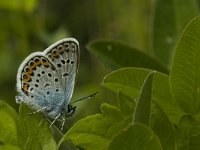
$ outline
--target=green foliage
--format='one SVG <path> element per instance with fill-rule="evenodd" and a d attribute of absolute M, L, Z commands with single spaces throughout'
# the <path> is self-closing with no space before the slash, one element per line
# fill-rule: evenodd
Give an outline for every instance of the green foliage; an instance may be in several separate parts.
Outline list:
<path fill-rule="evenodd" d="M 0 113 L 1 117 L 0 124 L 0 148 L 5 149 L 11 149 L 15 150 L 20 149 L 32 149 L 43 150 L 52 149 L 52 150 L 56 149 L 56 144 L 52 136 L 49 127 L 48 129 L 49 124 L 47 122 L 42 116 L 41 114 L 32 115 L 28 115 L 32 110 L 27 107 L 28 106 L 22 105 L 21 104 L 19 116 L 17 114 L 13 108 L 12 108 L 2 101 L 0 101 Z"/>
<path fill-rule="evenodd" d="M 198 11 L 197 2 L 196 0 L 158 0 L 155 4 L 155 18 L 153 21 L 153 28 L 154 28 L 152 36 L 152 52 L 159 61 L 163 64 L 169 68 L 171 65 L 172 58 L 174 51 L 174 46 L 176 45 L 176 41 L 178 36 L 185 25 L 194 17 L 198 15 Z M 165 10 L 167 11 L 162 11 Z"/>
<path fill-rule="evenodd" d="M 124 130 L 112 140 L 109 146 L 108 150 L 163 150 L 162 148 L 159 140 L 153 131 L 145 126 L 137 123 L 132 125 L 131 126 Z"/>
<path fill-rule="evenodd" d="M 0 117 L 1 115 L 0 124 L 0 143 L 3 143 L 0 145 L 4 145 L 5 143 L 5 147 L 10 146 L 16 146 L 18 145 L 17 132 L 17 124 L 18 118 L 17 114 L 14 109 L 2 101 L 0 101 Z"/>
<path fill-rule="evenodd" d="M 176 46 L 176 51 L 173 64 L 172 63 L 171 79 L 170 77 L 171 81 L 172 91 L 175 97 L 175 98 L 179 103 L 182 109 L 187 113 L 196 115 L 195 114 L 199 113 L 200 109 L 200 86 L 199 88 L 200 82 L 200 51 L 199 52 L 200 44 L 200 28 L 199 30 L 200 22 L 200 18 L 198 17 L 197 17 L 189 23 L 189 25 L 184 29 Z"/>
<path fill-rule="evenodd" d="M 112 137 L 118 133 L 121 130 L 126 127 L 126 126 L 130 120 L 131 119 L 126 118 L 125 119 L 118 108 L 108 104 L 103 104 L 101 107 L 101 114 L 97 114 L 92 116 L 90 116 L 77 122 L 64 136 L 62 140 L 62 142 L 68 139 L 72 140 L 72 141 L 75 145 L 79 145 L 81 147 L 85 149 L 92 150 L 95 146 L 97 150 L 102 150 L 106 149 Z"/>
<path fill-rule="evenodd" d="M 134 67 L 142 67 L 160 71 L 161 72 L 168 73 L 168 70 L 157 61 L 153 58 L 152 58 L 143 52 L 137 50 L 126 45 L 122 44 L 118 42 L 112 41 L 105 41 L 101 40 L 103 41 L 98 41 L 90 43 L 88 46 L 88 47 L 92 53 L 93 53 L 102 60 L 103 60 L 105 64 L 110 65 L 110 67 L 114 68 L 114 69 L 122 67 L 129 67 L 127 66 Z"/>
<path fill-rule="evenodd" d="M 23 105 L 20 106 L 19 115 L 18 136 L 19 144 L 25 149 L 46 150 L 50 149 L 55 150 L 56 148 L 56 144 L 51 134 L 48 122 L 47 121 L 41 114 L 37 114 L 29 115 L 28 113 L 32 112 L 34 110 L 29 109 L 27 106 Z"/>
<path fill-rule="evenodd" d="M 19 108 L 19 113 L 12 107 L 4 101 L 0 101 L 0 149 L 5 150 L 60 150 L 64 149 L 73 150 L 184 150 L 200 150 L 200 50 L 200 17 L 195 17 L 198 13 L 198 6 L 195 0 L 158 0 L 156 1 L 146 0 L 142 2 L 129 0 L 124 5 L 124 1 L 120 0 L 116 2 L 112 0 L 104 1 L 92 1 L 88 1 L 90 5 L 86 8 L 87 2 L 82 1 L 80 5 L 73 1 L 62 2 L 65 4 L 76 6 L 74 10 L 71 6 L 67 9 L 69 13 L 56 11 L 49 11 L 50 15 L 46 19 L 48 25 L 48 30 L 52 30 L 56 28 L 53 35 L 44 29 L 45 25 L 41 15 L 33 17 L 34 12 L 38 9 L 37 5 L 43 6 L 44 3 L 39 4 L 37 0 L 25 1 L 12 0 L 11 3 L 0 2 L 0 9 L 7 10 L 2 13 L 15 12 L 9 17 L 1 15 L 8 21 L 2 21 L 2 25 L 3 29 L 0 36 L 0 43 L 5 43 L 7 39 L 16 39 L 5 33 L 12 31 L 12 34 L 20 38 L 6 45 L 1 44 L 1 49 L 4 49 L 0 56 L 1 80 L 5 82 L 4 86 L 8 84 L 5 79 L 9 79 L 15 72 L 18 66 L 14 64 L 17 55 L 25 56 L 29 48 L 34 48 L 43 47 L 52 40 L 65 36 L 71 33 L 81 33 L 79 37 L 85 37 L 85 32 L 90 31 L 85 39 L 82 39 L 80 47 L 82 47 L 83 41 L 97 32 L 96 28 L 98 27 L 102 40 L 89 41 L 87 47 L 91 53 L 99 59 L 104 66 L 113 71 L 104 76 L 101 69 L 97 67 L 96 60 L 93 67 L 99 79 L 103 77 L 102 88 L 98 97 L 102 101 L 95 103 L 94 108 L 92 108 L 88 102 L 86 107 L 82 106 L 82 109 L 78 109 L 82 114 L 86 112 L 91 113 L 90 109 L 98 108 L 97 103 L 101 103 L 100 110 L 91 115 L 80 117 L 75 121 L 71 118 L 67 118 L 64 133 L 60 132 L 56 125 L 50 128 L 49 125 L 49 120 L 39 113 L 32 115 L 27 114 L 33 111 L 28 106 L 21 104 Z M 56 27 L 55 22 L 64 23 L 73 22 L 76 17 L 75 23 L 70 24 L 68 30 L 63 27 Z M 63 5 L 54 1 L 50 1 L 47 6 L 49 10 L 56 3 L 55 7 Z M 79 15 L 81 11 L 85 14 L 85 22 L 79 21 L 84 17 Z M 129 44 L 123 44 L 113 39 L 119 40 L 121 36 L 122 41 Z M 93 79 L 93 74 L 88 75 L 88 70 L 86 69 L 87 77 Z M 94 7 L 94 3 L 97 9 L 93 9 L 94 14 L 88 11 Z M 79 26 L 83 27 L 90 26 L 85 30 L 81 30 Z M 16 49 L 16 51 L 5 52 L 5 50 Z M 135 20 L 131 20 L 128 16 L 133 16 Z M 10 64 L 13 68 L 6 66 L 3 64 Z M 3 95 L 5 89 L 2 88 L 1 94 Z M 55 13 L 62 14 L 56 16 Z M 105 41 L 105 37 L 110 39 Z M 13 77 L 10 81 L 15 81 Z M 114 5 L 106 5 L 109 3 Z"/>
<path fill-rule="evenodd" d="M 150 120 L 151 105 L 152 99 L 152 89 L 153 75 L 155 75 L 151 72 L 152 73 L 149 73 L 145 81 L 144 80 L 144 84 L 141 89 L 140 95 L 137 101 L 137 102 L 133 116 L 133 123 L 138 122 L 143 124 L 147 126 L 149 126 Z"/>
<path fill-rule="evenodd" d="M 20 10 L 20 11 L 22 10 L 28 12 L 30 12 L 34 10 L 36 6 L 37 2 L 37 0 L 28 0 L 30 1 L 23 0 L 19 1 L 21 0 L 10 0 L 10 1 L 9 3 L 5 1 L 0 1 L 0 7 L 5 9 L 13 11 L 14 10 Z"/>

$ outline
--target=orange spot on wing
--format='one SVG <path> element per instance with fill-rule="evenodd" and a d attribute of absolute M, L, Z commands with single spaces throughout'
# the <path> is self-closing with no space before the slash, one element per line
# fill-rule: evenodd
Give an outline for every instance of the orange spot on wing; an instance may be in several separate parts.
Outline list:
<path fill-rule="evenodd" d="M 28 94 L 28 92 L 29 86 L 26 82 L 23 86 L 22 90 L 27 94 Z"/>
<path fill-rule="evenodd" d="M 33 73 L 33 70 L 31 69 L 27 72 L 26 73 L 27 76 Z"/>
<path fill-rule="evenodd" d="M 49 62 L 41 62 L 44 66 L 47 65 L 49 65 Z"/>
<path fill-rule="evenodd" d="M 25 82 L 29 82 L 31 79 L 30 75 L 26 74 L 28 76 L 25 78 L 23 78 L 24 83 Z"/>

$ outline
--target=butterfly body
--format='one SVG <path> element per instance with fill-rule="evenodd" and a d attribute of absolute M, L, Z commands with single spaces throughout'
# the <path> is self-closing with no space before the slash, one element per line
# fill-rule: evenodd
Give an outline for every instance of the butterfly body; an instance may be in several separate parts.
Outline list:
<path fill-rule="evenodd" d="M 19 94 L 16 98 L 16 102 L 22 102 L 26 104 L 30 107 L 37 111 L 41 111 L 45 115 L 50 118 L 60 118 L 62 119 L 64 115 L 68 115 L 69 111 L 69 103 L 71 99 L 75 83 L 75 79 L 78 71 L 79 61 L 79 46 L 78 41 L 73 38 L 67 38 L 59 41 L 53 44 L 42 52 L 36 52 L 31 54 L 23 61 L 18 70 L 17 79 L 17 90 Z"/>

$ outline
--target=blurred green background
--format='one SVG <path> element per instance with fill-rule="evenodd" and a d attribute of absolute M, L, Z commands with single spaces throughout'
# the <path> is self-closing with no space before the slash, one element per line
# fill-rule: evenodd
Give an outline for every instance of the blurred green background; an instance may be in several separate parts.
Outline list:
<path fill-rule="evenodd" d="M 112 0 L 110 1 L 88 0 L 87 2 L 79 0 L 72 1 L 66 0 L 20 0 L 9 0 L 11 1 L 1 0 L 0 3 L 0 21 L 1 19 L 0 29 L 0 99 L 5 100 L 14 107 L 15 103 L 14 97 L 17 93 L 15 91 L 16 78 L 17 70 L 21 62 L 31 53 L 37 51 L 42 51 L 56 41 L 66 37 L 74 37 L 80 42 L 81 54 L 81 59 L 79 72 L 76 84 L 75 92 L 80 93 L 76 90 L 86 91 L 87 94 L 91 94 L 87 90 L 90 85 L 98 86 L 106 72 L 104 67 L 86 50 L 86 45 L 92 40 L 101 38 L 105 38 L 122 40 L 127 43 L 138 47 L 142 49 L 147 49 L 148 45 L 147 42 L 147 34 L 149 34 L 148 27 L 149 14 L 151 2 L 149 1 L 147 6 L 144 2 L 140 4 L 143 10 L 140 10 L 142 14 L 138 15 L 138 13 L 134 6 L 136 2 L 129 0 L 125 3 L 122 0 L 117 2 Z M 90 92 L 95 92 L 96 88 L 91 87 Z M 146 15 L 146 17 L 138 17 L 141 15 Z"/>
<path fill-rule="evenodd" d="M 5 101 L 15 108 L 19 107 L 15 103 L 15 95 L 17 94 L 15 90 L 17 69 L 22 61 L 31 53 L 37 51 L 42 51 L 50 45 L 58 40 L 68 37 L 74 37 L 80 42 L 81 56 L 80 67 L 76 83 L 75 92 L 73 98 L 76 99 L 90 94 L 94 92 L 102 90 L 100 84 L 103 78 L 111 69 L 106 68 L 98 59 L 87 50 L 86 45 L 95 39 L 108 39 L 120 41 L 148 54 L 157 58 L 161 63 L 170 69 L 171 60 L 173 53 L 173 46 L 179 34 L 183 28 L 191 19 L 199 14 L 199 0 L 116 0 L 86 0 L 88 1 L 79 0 L 8 0 L 10 1 L 2 0 L 0 2 L 0 88 L 0 99 Z M 83 106 L 84 112 L 87 114 L 88 107 L 95 111 L 98 111 L 100 102 L 111 100 L 97 97 L 93 105 L 87 101 Z"/>

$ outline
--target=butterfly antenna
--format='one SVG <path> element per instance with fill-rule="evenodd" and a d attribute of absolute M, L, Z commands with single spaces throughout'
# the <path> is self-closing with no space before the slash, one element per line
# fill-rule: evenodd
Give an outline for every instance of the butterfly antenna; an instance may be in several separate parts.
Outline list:
<path fill-rule="evenodd" d="M 71 104 L 74 104 L 80 101 L 93 98 L 94 97 L 99 94 L 97 93 L 99 92 L 96 92 L 88 96 L 83 97 L 79 99 L 73 101 Z"/>

